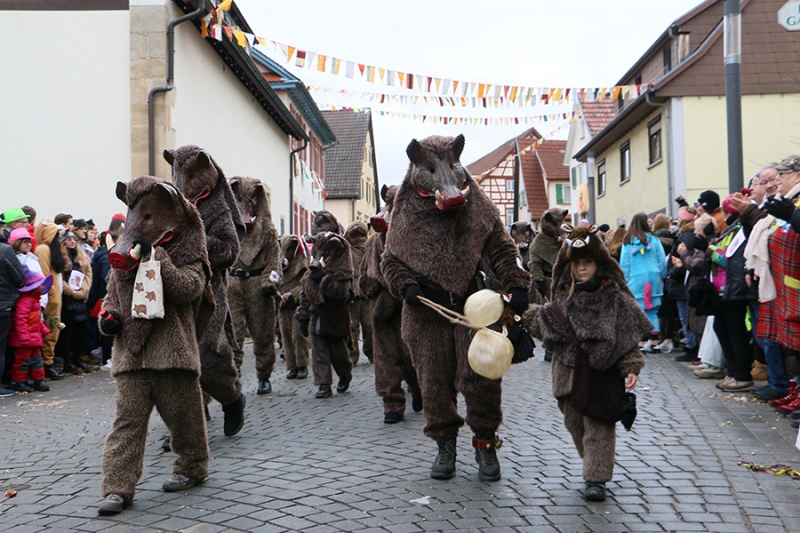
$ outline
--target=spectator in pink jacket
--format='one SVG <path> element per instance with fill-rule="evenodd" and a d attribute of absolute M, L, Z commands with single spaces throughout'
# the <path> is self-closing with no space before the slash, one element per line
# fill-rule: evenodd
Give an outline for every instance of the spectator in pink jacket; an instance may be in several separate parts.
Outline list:
<path fill-rule="evenodd" d="M 40 303 L 41 293 L 49 290 L 53 280 L 51 274 L 46 277 L 25 267 L 25 274 L 24 285 L 18 289 L 20 293 L 12 312 L 12 325 L 9 338 L 9 345 L 15 349 L 15 357 L 12 372 L 10 389 L 18 392 L 45 391 L 50 390 L 44 381 L 45 375 L 42 354 L 43 339 L 49 335 L 50 331 L 44 323 Z M 32 387 L 27 384 L 29 375 L 32 381 Z"/>

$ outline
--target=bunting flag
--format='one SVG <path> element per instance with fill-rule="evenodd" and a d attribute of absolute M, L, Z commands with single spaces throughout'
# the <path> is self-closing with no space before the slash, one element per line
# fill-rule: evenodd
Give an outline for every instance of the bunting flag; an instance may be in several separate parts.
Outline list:
<path fill-rule="evenodd" d="M 218 10 L 229 11 L 232 5 L 233 0 L 224 0 L 218 4 L 217 7 Z"/>

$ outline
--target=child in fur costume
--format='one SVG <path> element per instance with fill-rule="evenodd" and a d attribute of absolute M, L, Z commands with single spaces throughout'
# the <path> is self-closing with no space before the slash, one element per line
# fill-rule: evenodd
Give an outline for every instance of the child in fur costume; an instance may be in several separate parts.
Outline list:
<path fill-rule="evenodd" d="M 542 306 L 531 306 L 523 318 L 530 332 L 541 339 L 553 355 L 552 378 L 553 393 L 564 416 L 564 422 L 583 461 L 583 476 L 586 483 L 585 498 L 590 501 L 601 501 L 605 499 L 605 483 L 612 478 L 615 456 L 615 426 L 577 413 L 572 404 L 574 368 L 576 357 L 573 339 L 552 308 L 556 305 L 572 326 L 591 367 L 601 372 L 614 367 L 625 380 L 626 390 L 635 388 L 638 374 L 644 365 L 644 359 L 638 348 L 639 338 L 650 331 L 651 324 L 629 290 L 620 267 L 609 255 L 605 246 L 597 235 L 597 226 L 573 228 L 566 224 L 563 229 L 569 234 L 559 252 L 553 271 L 552 301 Z"/>

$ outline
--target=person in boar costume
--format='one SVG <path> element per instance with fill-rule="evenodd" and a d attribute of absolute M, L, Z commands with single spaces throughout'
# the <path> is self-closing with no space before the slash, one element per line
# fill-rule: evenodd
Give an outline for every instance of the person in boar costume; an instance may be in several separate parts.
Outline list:
<path fill-rule="evenodd" d="M 358 284 L 354 283 L 353 288 L 354 295 L 349 305 L 349 309 L 351 321 L 351 330 L 352 348 L 350 354 L 354 367 L 360 358 L 359 339 L 363 330 L 363 351 L 369 362 L 373 363 L 373 338 L 371 308 L 371 304 L 359 288 Z M 365 247 L 368 237 L 369 228 L 365 222 L 359 220 L 350 224 L 343 235 L 350 245 L 354 276 L 357 276 L 361 269 L 365 254 Z"/>
<path fill-rule="evenodd" d="M 521 315 L 527 307 L 530 276 L 522 267 L 517 248 L 502 223 L 497 209 L 459 161 L 464 145 L 463 134 L 455 138 L 434 136 L 419 141 L 413 139 L 406 150 L 411 164 L 396 196 L 382 261 L 382 269 L 389 290 L 396 297 L 404 299 L 402 318 L 402 336 L 410 350 L 419 381 L 426 420 L 424 433 L 436 441 L 439 451 L 431 470 L 431 478 L 450 479 L 455 473 L 457 434 L 464 421 L 457 411 L 457 392 L 464 396 L 467 408 L 466 422 L 475 434 L 472 440 L 481 481 L 497 481 L 501 476 L 496 450 L 502 443 L 496 432 L 502 420 L 501 397 L 501 380 L 490 380 L 475 373 L 467 362 L 468 348 L 473 335 L 472 330 L 452 324 L 421 303 L 417 297 L 422 296 L 461 313 L 466 298 L 483 284 L 491 289 L 507 291 L 510 295 L 510 306 L 515 313 Z"/>
<path fill-rule="evenodd" d="M 224 415 L 223 431 L 225 436 L 235 436 L 244 425 L 245 398 L 234 358 L 234 352 L 238 347 L 231 321 L 227 296 L 228 272 L 235 262 L 240 252 L 240 243 L 245 229 L 232 190 L 221 169 L 207 152 L 196 146 L 188 145 L 172 150 L 164 150 L 163 157 L 173 168 L 173 182 L 178 189 L 198 210 L 203 220 L 209 261 L 212 269 L 212 286 L 216 305 L 214 314 L 203 332 L 200 342 L 201 375 L 200 380 L 203 391 L 222 404 Z"/>
<path fill-rule="evenodd" d="M 242 347 L 245 341 L 245 327 L 249 330 L 253 344 L 258 383 L 257 394 L 262 395 L 272 393 L 271 377 L 276 360 L 275 341 L 276 308 L 280 278 L 278 234 L 272 221 L 269 197 L 261 181 L 255 178 L 233 177 L 229 181 L 246 229 L 239 255 L 231 270 L 228 285 L 228 297 L 237 345 L 234 351 L 235 362 L 240 374 L 244 355 Z"/>
<path fill-rule="evenodd" d="M 361 291 L 372 306 L 371 310 L 374 356 L 375 390 L 383 400 L 384 423 L 391 424 L 398 423 L 404 419 L 406 395 L 402 387 L 402 380 L 406 381 L 412 397 L 412 410 L 419 413 L 423 408 L 423 402 L 417 377 L 408 348 L 401 336 L 402 299 L 395 298 L 388 290 L 381 268 L 381 257 L 385 248 L 386 232 L 389 226 L 390 213 L 398 187 L 394 186 L 390 188 L 384 186 L 381 191 L 381 196 L 385 202 L 383 209 L 369 220 L 374 232 L 367 242 L 365 253 L 360 269 L 358 284 Z"/>
<path fill-rule="evenodd" d="M 281 302 L 279 308 L 279 324 L 283 343 L 282 347 L 287 371 L 287 379 L 304 379 L 308 378 L 309 350 L 309 340 L 303 335 L 299 322 L 294 317 L 301 295 L 301 280 L 308 269 L 309 261 L 309 251 L 304 238 L 293 235 L 285 235 L 280 237 L 281 250 L 280 255 L 282 274 L 278 289 L 281 295 Z"/>
<path fill-rule="evenodd" d="M 573 228 L 564 224 L 567 236 L 557 256 L 553 269 L 552 301 L 542 306 L 532 306 L 523 316 L 523 321 L 532 335 L 543 340 L 545 347 L 553 353 L 552 390 L 578 452 L 583 461 L 583 477 L 585 481 L 585 498 L 589 501 L 605 500 L 605 485 L 612 477 L 615 458 L 615 425 L 580 413 L 573 404 L 574 395 L 585 391 L 574 390 L 573 380 L 577 357 L 576 342 L 580 347 L 591 368 L 599 372 L 612 370 L 628 391 L 635 387 L 638 375 L 644 364 L 644 358 L 638 349 L 638 342 L 651 328 L 650 321 L 637 304 L 627 285 L 621 268 L 610 255 L 597 233 L 597 226 Z M 589 394 L 588 401 L 600 405 L 605 403 Z M 620 398 L 609 398 L 616 406 Z M 631 420 L 625 426 L 630 429 Z"/>
<path fill-rule="evenodd" d="M 332 396 L 332 380 L 331 365 L 339 378 L 337 392 L 341 394 L 347 391 L 352 378 L 352 363 L 349 356 L 350 320 L 347 306 L 352 296 L 351 286 L 353 277 L 351 256 L 348 243 L 344 238 L 329 231 L 316 233 L 312 260 L 301 282 L 302 290 L 300 303 L 295 314 L 304 336 L 310 335 L 312 354 L 312 367 L 314 374 L 314 384 L 318 386 L 316 398 L 328 398 Z"/>
<path fill-rule="evenodd" d="M 551 208 L 543 213 L 541 221 L 541 232 L 535 236 L 529 249 L 528 267 L 532 277 L 534 286 L 544 301 L 549 300 L 551 295 L 551 283 L 553 266 L 561 246 L 562 228 L 563 221 L 568 212 L 559 208 Z M 552 361 L 552 354 L 546 349 L 544 361 Z"/>
<path fill-rule="evenodd" d="M 200 363 L 197 338 L 213 312 L 213 294 L 209 284 L 211 277 L 202 222 L 196 209 L 169 182 L 146 176 L 117 185 L 117 196 L 129 206 L 125 233 L 108 256 L 113 268 L 107 279 L 107 292 L 98 321 L 101 334 L 115 336 L 112 375 L 116 381 L 116 416 L 103 448 L 101 494 L 104 499 L 98 510 L 100 515 L 117 514 L 133 502 L 137 482 L 141 477 L 150 416 L 154 405 L 170 432 L 172 449 L 178 454 L 173 464 L 173 475 L 162 487 L 166 492 L 189 489 L 207 477 L 209 454 L 199 377 Z M 138 246 L 142 259 L 151 255 L 159 262 L 163 289 L 164 317 L 159 319 L 132 318 L 132 300 L 139 261 L 133 258 Z"/>

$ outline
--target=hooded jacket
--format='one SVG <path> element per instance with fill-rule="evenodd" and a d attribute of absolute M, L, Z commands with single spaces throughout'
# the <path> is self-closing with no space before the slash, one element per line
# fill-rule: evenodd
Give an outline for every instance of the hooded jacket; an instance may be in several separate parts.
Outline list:
<path fill-rule="evenodd" d="M 11 309 L 19 295 L 18 289 L 24 280 L 24 272 L 21 264 L 17 258 L 14 249 L 9 245 L 0 243 L 0 316 L 4 315 L 7 316 L 11 313 Z"/>

